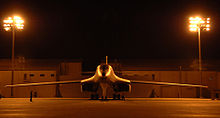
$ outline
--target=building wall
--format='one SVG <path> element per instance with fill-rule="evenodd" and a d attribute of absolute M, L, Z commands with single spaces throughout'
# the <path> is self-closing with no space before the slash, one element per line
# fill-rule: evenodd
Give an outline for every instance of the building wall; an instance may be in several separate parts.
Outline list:
<path fill-rule="evenodd" d="M 61 75 L 59 76 L 59 80 L 61 81 L 76 80 L 80 80 L 84 78 L 81 75 L 82 72 L 81 63 L 77 62 L 72 62 L 70 63 L 61 63 L 61 65 L 60 65 L 62 69 L 61 70 Z M 60 85 L 59 90 L 60 88 L 61 96 L 64 97 L 70 98 L 73 97 L 82 97 L 83 95 L 83 93 L 81 93 L 81 87 L 80 83 L 76 83 L 74 84 L 64 84 Z"/>
<path fill-rule="evenodd" d="M 15 71 L 14 74 L 14 84 L 24 83 L 37 82 L 55 81 L 56 79 L 56 71 Z M 30 91 L 36 92 L 37 93 L 37 97 L 54 97 L 55 95 L 55 85 L 48 85 L 44 86 L 40 86 L 24 87 L 15 87 L 13 88 L 14 92 L 14 97 L 29 97 L 30 95 Z M 11 97 L 11 89 L 3 86 L 7 85 L 11 84 L 12 71 L 0 71 L 1 88 L 1 92 L 4 97 Z"/>
<path fill-rule="evenodd" d="M 217 75 L 216 80 L 217 78 L 216 82 L 217 80 L 217 87 L 215 88 L 220 89 L 220 73 L 218 73 L 220 72 L 216 73 L 216 77 Z"/>
<path fill-rule="evenodd" d="M 122 71 L 122 74 L 124 78 L 126 78 L 136 80 L 144 80 L 159 81 L 170 82 L 185 83 L 196 84 L 200 84 L 200 73 L 197 71 Z M 190 97 L 194 98 L 195 97 L 199 97 L 199 90 L 198 88 L 188 87 L 168 86 L 164 85 L 147 85 L 133 84 L 132 87 L 132 91 L 130 95 L 127 96 L 130 97 L 136 97 L 134 96 L 143 97 L 150 97 L 152 92 L 153 91 L 154 91 L 157 97 L 185 97 L 189 98 Z M 202 74 L 202 84 L 204 85 L 208 85 L 211 77 L 211 81 L 212 85 L 210 86 L 215 86 L 215 88 L 220 88 L 220 76 L 219 72 L 211 71 L 203 71 Z M 203 89 L 203 96 L 208 97 L 210 96 L 209 92 L 207 89 Z"/>
<path fill-rule="evenodd" d="M 9 88 L 5 88 L 4 86 L 10 84 L 11 82 L 11 73 L 12 75 L 11 71 L 0 71 L 0 81 L 1 79 L 0 84 L 0 94 L 5 97 L 9 97 L 11 95 L 10 91 L 11 92 Z"/>
<path fill-rule="evenodd" d="M 57 76 L 57 71 L 46 71 L 15 71 L 14 74 L 14 84 L 24 83 L 41 82 L 55 81 L 59 79 L 60 81 L 73 80 L 78 80 L 82 79 L 81 72 L 81 62 L 69 62 L 67 63 L 61 63 L 60 66 L 58 73 L 58 79 Z M 80 84 L 60 84 L 60 87 L 58 88 L 54 85 L 35 86 L 23 87 L 15 87 L 13 88 L 14 92 L 13 91 L 14 95 L 13 97 L 30 97 L 30 91 L 33 91 L 33 96 L 36 92 L 37 93 L 37 97 L 55 97 L 56 95 L 56 90 L 59 89 L 62 96 L 63 97 L 78 97 L 87 96 L 87 94 L 81 93 L 81 88 Z M 5 97 L 11 97 L 11 89 L 3 86 L 8 85 L 12 84 L 11 83 L 12 73 L 11 71 L 0 71 L 0 94 Z"/>

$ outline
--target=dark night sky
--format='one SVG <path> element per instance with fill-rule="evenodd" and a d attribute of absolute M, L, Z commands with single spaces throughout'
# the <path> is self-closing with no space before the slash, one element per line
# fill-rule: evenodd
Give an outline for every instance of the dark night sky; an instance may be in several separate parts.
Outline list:
<path fill-rule="evenodd" d="M 89 59 L 103 59 L 104 55 L 108 55 L 112 58 L 125 59 L 123 58 L 152 59 L 191 59 L 196 58 L 198 53 L 197 44 L 197 34 L 188 31 L 188 17 L 198 15 L 211 18 L 212 25 L 211 32 L 202 32 L 201 34 L 203 57 L 205 59 L 220 59 L 220 53 L 219 42 L 220 30 L 219 26 L 220 18 L 220 1 L 216 0 L 182 0 L 158 2 L 133 2 L 125 1 L 121 2 L 113 1 L 104 2 L 79 0 L 72 0 L 72 2 L 55 0 L 51 1 L 14 0 L 7 0 L 0 3 L 0 20 L 2 21 L 4 18 L 13 14 L 18 14 L 25 19 L 25 30 L 16 34 L 16 56 L 23 56 L 29 58 L 63 58 L 72 59 L 76 58 Z M 0 58 L 10 58 L 11 52 L 11 33 L 3 31 L 1 26 L 0 37 Z"/>

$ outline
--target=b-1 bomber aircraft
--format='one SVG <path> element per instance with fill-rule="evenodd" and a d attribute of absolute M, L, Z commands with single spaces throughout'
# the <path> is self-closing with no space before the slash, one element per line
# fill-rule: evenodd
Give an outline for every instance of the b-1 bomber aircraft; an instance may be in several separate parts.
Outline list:
<path fill-rule="evenodd" d="M 65 81 L 47 82 L 32 83 L 22 84 L 6 85 L 6 87 L 17 87 L 36 86 L 46 85 L 61 84 L 69 84 L 80 83 L 81 85 L 81 91 L 84 92 L 90 92 L 91 94 L 91 99 L 99 99 L 98 90 L 100 87 L 102 91 L 101 99 L 105 100 L 106 98 L 107 100 L 107 96 L 106 92 L 107 88 L 112 88 L 114 92 L 113 97 L 113 99 L 125 99 L 125 96 L 121 95 L 121 93 L 126 92 L 130 92 L 131 90 L 131 85 L 132 83 L 139 84 L 148 84 L 163 85 L 178 86 L 195 87 L 204 88 L 208 88 L 208 86 L 200 85 L 186 84 L 176 83 L 162 82 L 150 81 L 146 81 L 130 80 L 118 77 L 114 72 L 113 68 L 109 65 L 107 61 L 107 56 L 106 59 L 106 63 L 104 64 L 98 65 L 95 73 L 94 76 L 91 77 L 86 79 L 69 81 Z"/>

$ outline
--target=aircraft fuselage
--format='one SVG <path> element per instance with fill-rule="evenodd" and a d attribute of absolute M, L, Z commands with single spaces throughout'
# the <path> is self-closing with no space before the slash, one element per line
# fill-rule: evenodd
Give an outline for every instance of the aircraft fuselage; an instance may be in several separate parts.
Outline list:
<path fill-rule="evenodd" d="M 99 65 L 97 68 L 96 72 L 94 76 L 88 79 L 82 80 L 81 83 L 82 87 L 82 91 L 95 92 L 97 92 L 100 87 L 102 91 L 102 96 L 105 97 L 106 97 L 106 94 L 107 88 L 112 88 L 115 93 L 120 92 L 129 92 L 131 89 L 130 80 L 124 79 L 121 78 L 115 75 L 113 70 L 111 66 L 106 64 L 104 65 Z"/>

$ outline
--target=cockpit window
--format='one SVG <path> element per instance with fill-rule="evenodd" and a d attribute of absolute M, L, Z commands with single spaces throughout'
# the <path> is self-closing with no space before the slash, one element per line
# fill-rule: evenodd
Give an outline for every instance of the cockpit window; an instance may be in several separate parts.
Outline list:
<path fill-rule="evenodd" d="M 101 65 L 100 69 L 104 71 L 108 69 L 108 65 Z"/>

